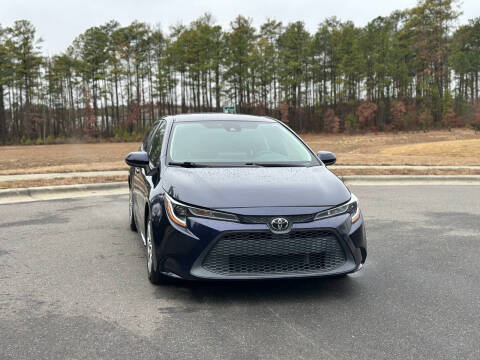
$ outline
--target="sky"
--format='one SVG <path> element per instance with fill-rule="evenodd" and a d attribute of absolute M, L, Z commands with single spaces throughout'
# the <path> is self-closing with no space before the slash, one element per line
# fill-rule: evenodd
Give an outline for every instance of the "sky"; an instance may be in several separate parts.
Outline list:
<path fill-rule="evenodd" d="M 0 25 L 9 27 L 15 20 L 24 19 L 31 21 L 35 26 L 38 34 L 43 40 L 42 47 L 45 53 L 51 55 L 64 51 L 72 42 L 75 37 L 90 27 L 100 25 L 112 19 L 119 21 L 123 27 L 136 20 L 160 26 L 163 30 L 168 31 L 169 27 L 180 23 L 186 25 L 206 12 L 210 12 L 216 21 L 225 29 L 229 29 L 230 22 L 239 14 L 252 18 L 253 24 L 257 27 L 269 18 L 285 23 L 302 20 L 310 32 L 314 32 L 325 18 L 335 16 L 343 20 L 351 20 L 361 27 L 377 16 L 388 16 L 393 10 L 415 7 L 416 0 L 287 0 L 134 0 L 0 0 Z M 468 19 L 480 16 L 480 0 L 462 0 L 458 3 L 463 14 L 457 22 L 466 23 Z"/>

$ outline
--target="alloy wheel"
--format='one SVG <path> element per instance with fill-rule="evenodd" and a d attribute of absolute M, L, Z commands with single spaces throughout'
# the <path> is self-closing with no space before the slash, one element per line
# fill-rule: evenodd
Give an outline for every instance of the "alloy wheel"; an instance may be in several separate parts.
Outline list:
<path fill-rule="evenodd" d="M 148 272 L 150 273 L 152 272 L 153 264 L 153 253 L 152 244 L 151 225 L 149 220 L 147 227 L 147 262 Z"/>

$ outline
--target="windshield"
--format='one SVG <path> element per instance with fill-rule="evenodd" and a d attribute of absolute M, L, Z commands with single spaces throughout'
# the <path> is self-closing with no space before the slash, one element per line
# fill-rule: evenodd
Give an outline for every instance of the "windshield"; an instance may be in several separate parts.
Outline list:
<path fill-rule="evenodd" d="M 212 165 L 264 165 L 305 166 L 318 165 L 319 163 L 303 143 L 285 127 L 276 122 L 223 121 L 214 121 L 180 122 L 174 124 L 170 141 L 168 156 L 170 164 L 193 163 Z"/>

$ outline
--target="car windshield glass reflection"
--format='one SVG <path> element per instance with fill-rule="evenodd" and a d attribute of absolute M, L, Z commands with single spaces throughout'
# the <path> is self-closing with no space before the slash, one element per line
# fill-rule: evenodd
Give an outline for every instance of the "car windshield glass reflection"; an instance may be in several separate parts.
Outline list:
<path fill-rule="evenodd" d="M 219 121 L 199 121 L 197 122 L 181 122 L 174 125 L 168 153 L 170 164 L 180 165 L 184 163 L 189 164 L 202 164 L 217 165 L 224 164 L 254 166 L 301 166 L 314 165 L 318 163 L 304 144 L 295 137 L 290 131 L 280 124 L 275 122 Z"/>

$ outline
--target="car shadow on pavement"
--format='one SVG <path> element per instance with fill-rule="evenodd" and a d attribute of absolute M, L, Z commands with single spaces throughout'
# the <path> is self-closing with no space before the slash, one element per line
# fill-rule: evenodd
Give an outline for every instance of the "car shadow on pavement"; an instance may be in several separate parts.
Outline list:
<path fill-rule="evenodd" d="M 304 301 L 309 299 L 322 300 L 332 300 L 346 298 L 351 301 L 360 294 L 362 286 L 352 275 L 343 277 L 308 278 L 300 279 L 266 280 L 244 281 L 225 281 L 211 282 L 199 281 L 193 282 L 179 281 L 169 286 L 161 286 L 156 288 L 155 295 L 159 298 L 175 298 L 192 304 L 213 303 L 219 304 L 233 301 L 237 303 L 264 302 L 282 302 L 286 303 L 295 302 L 301 297 Z"/>

